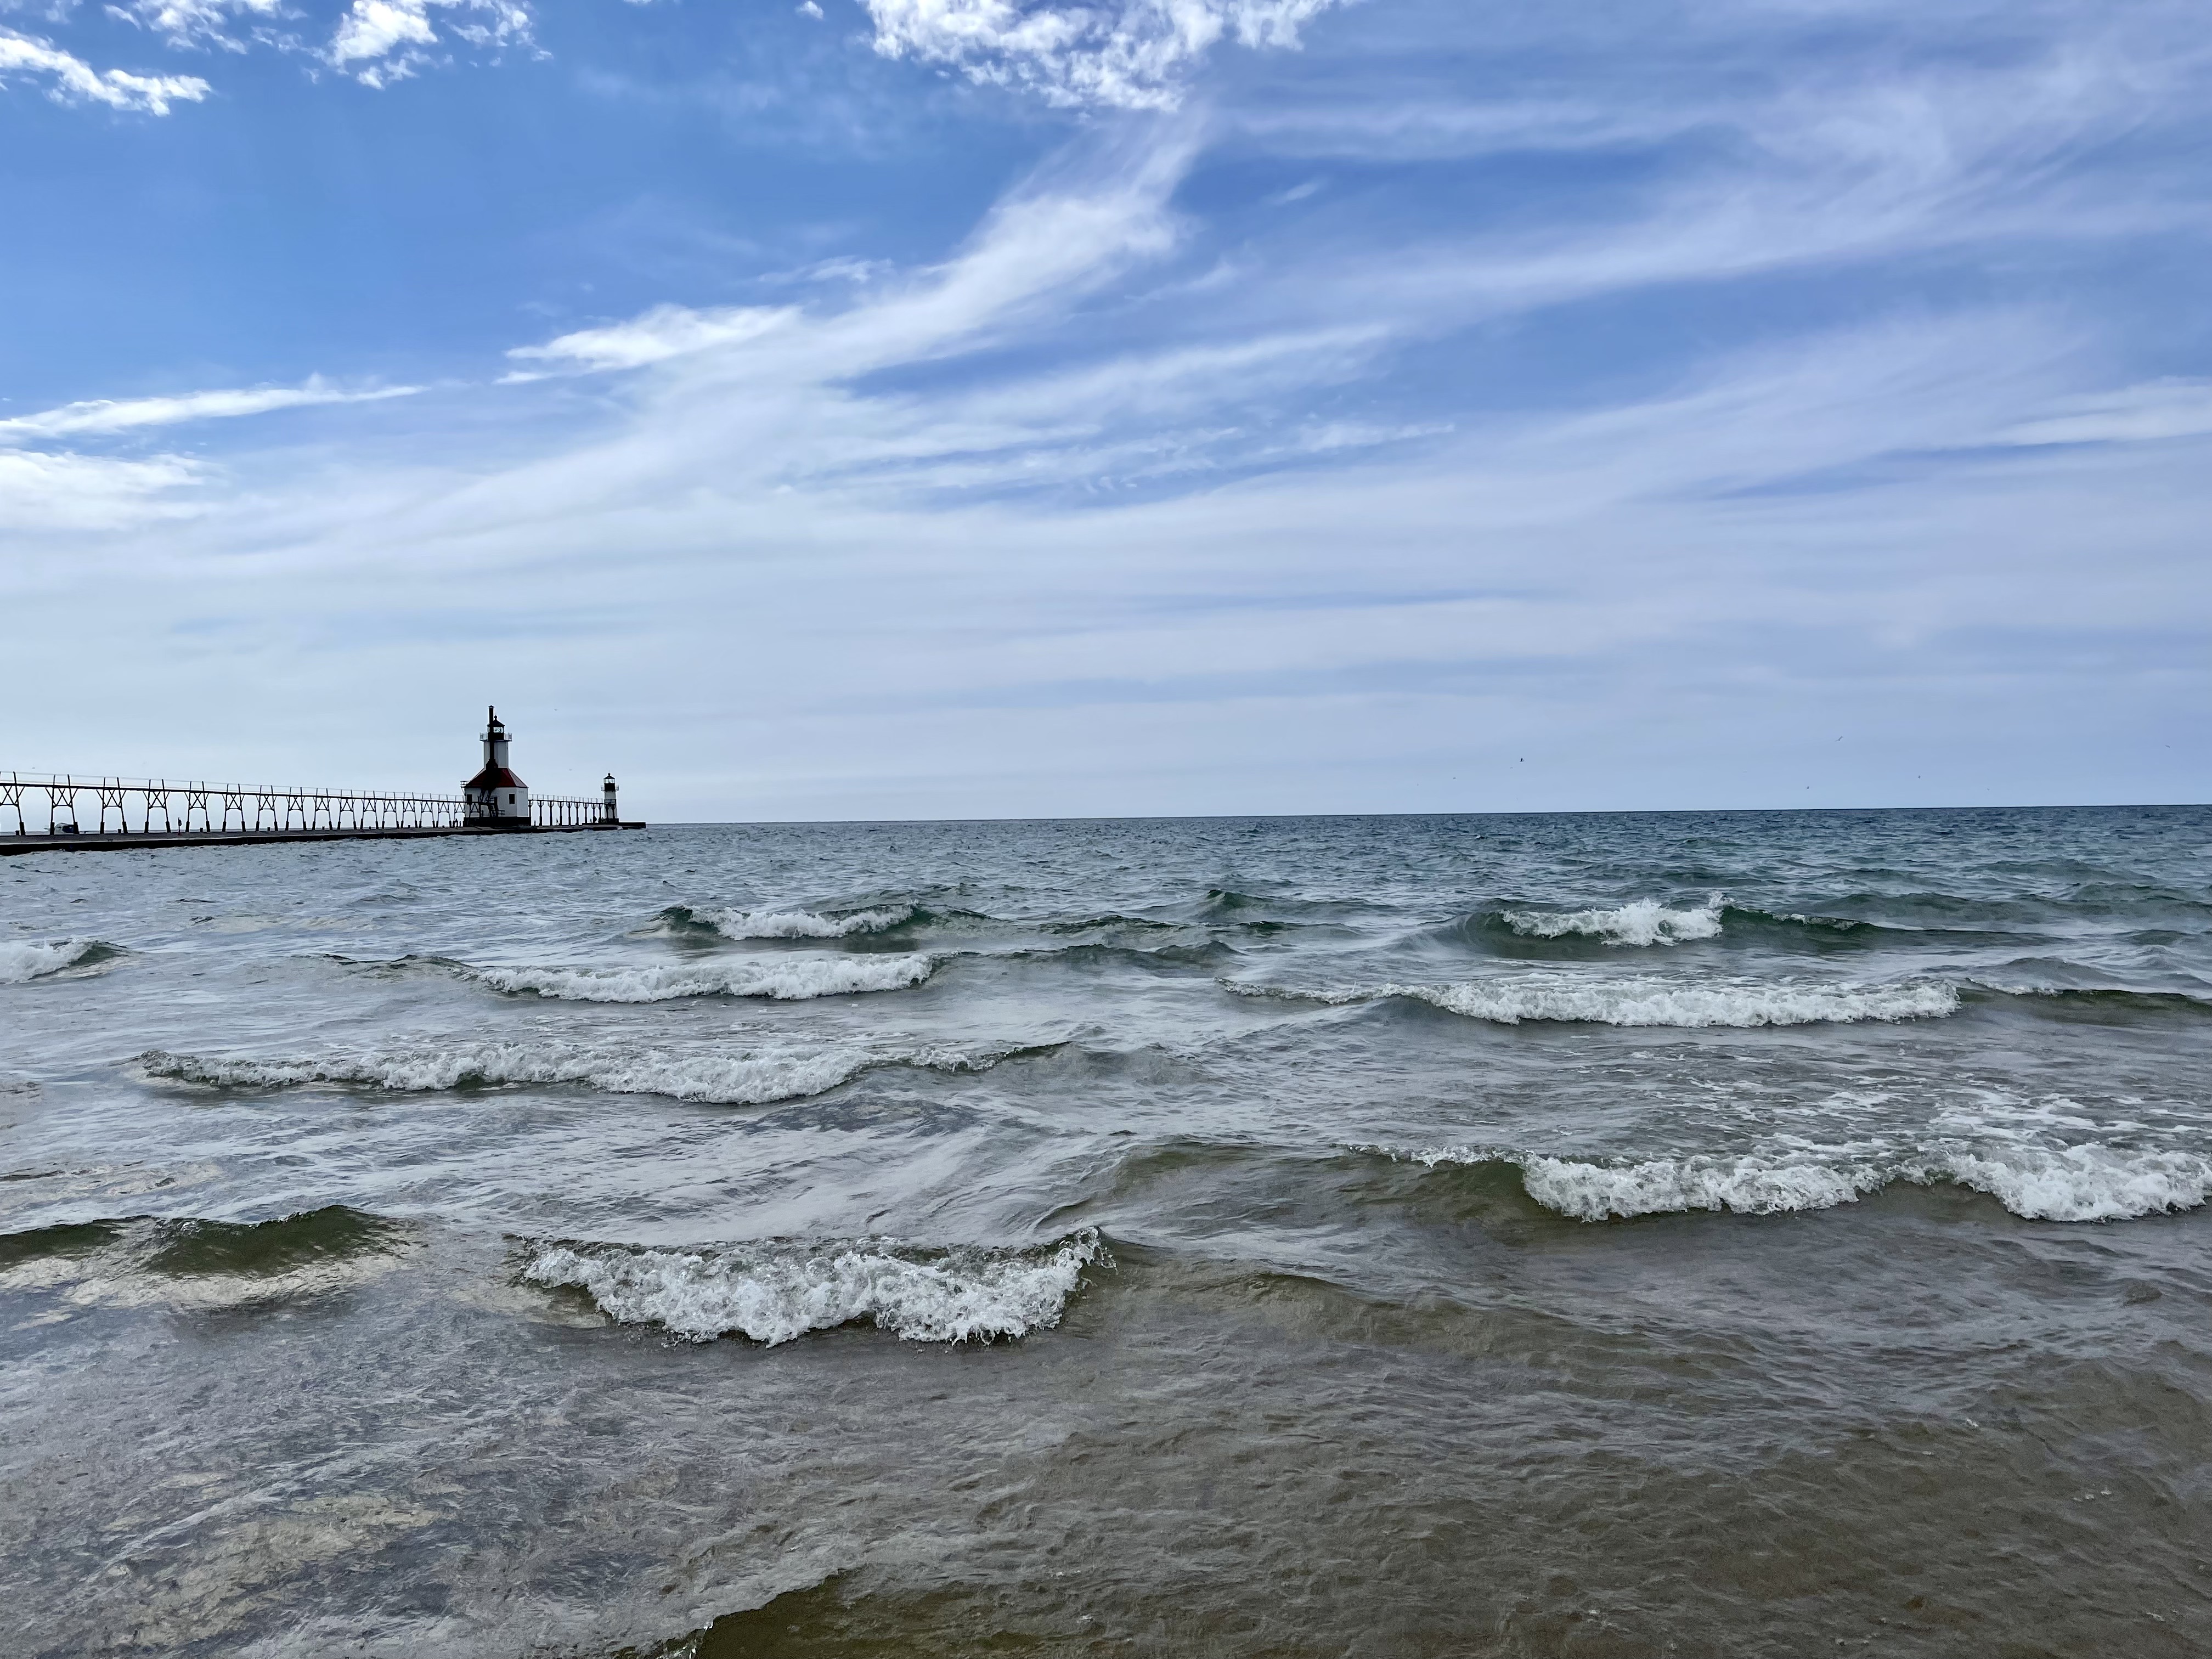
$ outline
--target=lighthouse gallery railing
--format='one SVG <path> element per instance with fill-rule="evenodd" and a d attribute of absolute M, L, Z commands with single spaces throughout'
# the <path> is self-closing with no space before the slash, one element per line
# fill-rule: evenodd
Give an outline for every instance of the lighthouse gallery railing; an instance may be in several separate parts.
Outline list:
<path fill-rule="evenodd" d="M 489 811 L 461 797 L 296 786 L 266 787 L 213 783 L 9 774 L 0 775 L 0 834 L 178 834 L 462 828 L 495 821 Z M 605 800 L 534 796 L 530 804 L 533 828 L 579 827 L 614 821 Z"/>

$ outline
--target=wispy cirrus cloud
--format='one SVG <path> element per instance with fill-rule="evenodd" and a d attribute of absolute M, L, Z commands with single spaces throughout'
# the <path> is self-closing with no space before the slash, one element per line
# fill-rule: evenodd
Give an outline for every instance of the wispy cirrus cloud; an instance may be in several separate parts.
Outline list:
<path fill-rule="evenodd" d="M 119 70 L 97 70 L 82 58 L 45 40 L 0 27 L 0 88 L 16 77 L 45 82 L 49 96 L 62 103 L 94 103 L 116 110 L 167 116 L 175 102 L 197 102 L 210 95 L 209 82 L 192 76 L 148 76 Z"/>
<path fill-rule="evenodd" d="M 1385 240 L 1340 236 L 1300 246 L 1295 229 L 1260 233 L 1210 276 L 1176 265 L 1202 228 L 1172 205 L 1199 153 L 1192 125 L 1179 118 L 1135 124 L 1121 146 L 1092 145 L 1091 172 L 1059 183 L 1042 179 L 1006 199 L 953 260 L 904 273 L 879 271 L 847 307 L 694 309 L 668 305 L 507 353 L 516 362 L 571 372 L 662 367 L 630 403 L 640 426 L 625 454 L 656 448 L 678 470 L 713 444 L 726 449 L 721 477 L 933 495 L 1186 484 L 1435 441 L 1468 422 L 1431 407 L 1346 417 L 1327 404 L 1329 389 L 1387 379 L 1411 349 L 1477 325 L 1630 297 L 1935 258 L 2063 228 L 2070 242 L 2123 238 L 2190 209 L 2142 199 L 2080 203 L 2054 161 L 2118 139 L 2139 118 L 2142 68 L 2071 49 L 1981 67 L 1856 78 L 1841 72 L 1782 101 L 1756 84 L 1701 94 L 1674 121 L 1618 126 L 1613 141 L 1662 145 L 1687 125 L 1727 135 L 1589 219 L 1422 222 Z M 1085 338 L 1085 296 L 1110 288 L 1156 319 L 1148 339 Z M 946 366 L 927 396 L 854 383 L 925 364 Z M 1589 132 L 1546 106 L 1525 136 L 1575 148 Z M 2005 422 L 1995 415 L 1943 441 L 1989 443 Z M 1300 189 L 1270 198 L 1293 206 L 1318 193 Z M 1240 132 L 1232 112 L 1209 130 Z"/>
<path fill-rule="evenodd" d="M 178 493 L 206 479 L 207 468 L 185 458 L 167 455 L 139 459 L 0 449 L 0 526 L 20 532 L 121 532 L 151 520 L 185 517 L 203 509 Z"/>
<path fill-rule="evenodd" d="M 2008 427 L 1999 436 L 2002 442 L 2021 446 L 2149 441 L 2212 434 L 2212 380 L 2168 379 L 2112 392 L 2069 398 L 2043 412 L 2039 417 Z"/>
<path fill-rule="evenodd" d="M 414 395 L 423 390 L 417 386 L 347 390 L 312 377 L 301 386 L 216 390 L 123 400 L 104 399 L 83 400 L 28 416 L 0 419 L 0 443 L 15 443 L 61 437 L 104 434 L 203 420 L 235 417 L 309 405 L 369 402 Z"/>
<path fill-rule="evenodd" d="M 638 368 L 687 354 L 753 339 L 789 322 L 798 313 L 788 307 L 731 307 L 696 309 L 663 304 L 624 321 L 572 331 L 541 344 L 512 348 L 505 355 L 517 362 L 545 364 L 545 371 L 523 371 L 507 378 L 513 382 L 534 378 L 541 372 L 583 372 Z"/>

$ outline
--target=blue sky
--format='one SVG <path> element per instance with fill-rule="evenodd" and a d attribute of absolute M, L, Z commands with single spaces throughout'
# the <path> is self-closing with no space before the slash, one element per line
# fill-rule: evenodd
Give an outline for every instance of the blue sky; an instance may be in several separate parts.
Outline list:
<path fill-rule="evenodd" d="M 0 765 L 269 781 L 457 782 L 486 702 L 515 726 L 517 769 L 548 793 L 621 774 L 630 807 L 663 819 L 2204 800 L 2212 675 L 2212 45 L 2200 4 L 1692 0 L 1559 7 L 1398 0 L 822 0 L 805 5 L 597 0 L 0 0 L 0 592 L 8 617 Z"/>

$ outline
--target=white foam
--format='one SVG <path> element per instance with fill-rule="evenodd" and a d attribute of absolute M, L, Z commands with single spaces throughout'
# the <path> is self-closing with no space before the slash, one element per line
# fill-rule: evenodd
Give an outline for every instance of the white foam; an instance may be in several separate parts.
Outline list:
<path fill-rule="evenodd" d="M 21 983 L 63 971 L 78 964 L 94 951 L 113 948 L 95 939 L 70 939 L 54 942 L 15 941 L 0 942 L 0 984 Z"/>
<path fill-rule="evenodd" d="M 539 1248 L 522 1274 L 540 1285 L 580 1287 L 611 1317 L 623 1323 L 656 1323 L 679 1337 L 701 1343 L 734 1332 L 770 1346 L 864 1319 L 909 1340 L 953 1342 L 1023 1335 L 1056 1325 L 1085 1267 L 1106 1258 L 1094 1230 L 1040 1252 L 959 1250 L 921 1260 L 880 1242 L 720 1247 L 690 1251 L 559 1245 Z"/>
<path fill-rule="evenodd" d="M 1944 1017 L 1957 1012 L 1960 1001 L 1955 987 L 1937 981 L 1861 984 L 1837 981 L 1736 980 L 1673 980 L 1653 976 L 1600 978 L 1573 973 L 1504 975 L 1445 986 L 1395 984 L 1304 992 L 1224 980 L 1224 988 L 1245 994 L 1300 996 L 1337 1005 L 1402 995 L 1465 1017 L 1513 1025 L 1527 1021 L 1581 1021 L 1627 1027 L 1754 1027 Z"/>
<path fill-rule="evenodd" d="M 1697 1210 L 1767 1213 L 1825 1208 L 1850 1201 L 1886 1184 L 1893 1175 L 1866 1164 L 1831 1165 L 1812 1161 L 1768 1162 L 1757 1158 L 1693 1156 L 1615 1166 L 1531 1156 L 1522 1163 L 1523 1187 L 1534 1200 L 1561 1213 L 1587 1221 L 1659 1212 Z"/>
<path fill-rule="evenodd" d="M 842 915 L 827 915 L 803 909 L 777 910 L 710 909 L 697 915 L 728 939 L 828 939 L 882 932 L 902 925 L 914 918 L 914 907 L 904 906 L 893 909 L 866 910 Z"/>
<path fill-rule="evenodd" d="M 2092 1144 L 2057 1149 L 2008 1147 L 1980 1152 L 1956 1150 L 1945 1152 L 1929 1167 L 1929 1178 L 1945 1176 L 1996 1197 L 2008 1211 L 2023 1218 L 2069 1222 L 2123 1219 L 2197 1208 L 2212 1197 L 2212 1158 L 2180 1152 L 2127 1151 Z"/>
<path fill-rule="evenodd" d="M 854 956 L 802 954 L 705 961 L 694 963 L 608 968 L 520 967 L 465 969 L 465 975 L 499 990 L 562 1000 L 608 1003 L 649 1003 L 708 994 L 793 1000 L 906 988 L 927 980 L 939 964 L 932 955 L 915 954 Z"/>
<path fill-rule="evenodd" d="M 1501 918 L 1513 932 L 1527 937 L 1553 939 L 1571 935 L 1596 937 L 1609 944 L 1635 946 L 1668 945 L 1715 937 L 1723 933 L 1723 896 L 1715 893 L 1702 906 L 1672 910 L 1656 899 L 1638 899 L 1613 908 L 1594 908 L 1563 913 L 1517 911 L 1504 912 Z"/>
<path fill-rule="evenodd" d="M 908 1049 L 847 1048 L 823 1050 L 757 1046 L 712 1054 L 639 1053 L 563 1043 L 483 1042 L 311 1058 L 204 1056 L 150 1051 L 137 1062 L 150 1077 L 223 1087 L 274 1088 L 329 1083 L 410 1092 L 444 1091 L 465 1085 L 582 1085 L 612 1093 L 652 1094 L 685 1101 L 728 1104 L 759 1104 L 823 1093 L 875 1066 L 908 1065 L 945 1071 L 981 1071 L 1004 1057 L 1003 1051 L 969 1052 L 941 1046 Z"/>
<path fill-rule="evenodd" d="M 2212 1198 L 2212 1159 L 2191 1152 L 2123 1149 L 2092 1143 L 2058 1148 L 2009 1146 L 1897 1147 L 1881 1156 L 1831 1156 L 1788 1150 L 1663 1158 L 1626 1163 L 1601 1163 L 1476 1147 L 1437 1147 L 1401 1152 L 1384 1147 L 1356 1147 L 1433 1164 L 1504 1161 L 1519 1166 L 1528 1195 L 1558 1213 L 1586 1221 L 1699 1210 L 1761 1214 L 1826 1208 L 1852 1201 L 1899 1180 L 1923 1184 L 1949 1180 L 1996 1197 L 2012 1214 L 2028 1219 L 2073 1222 L 2124 1219 L 2197 1208 Z"/>

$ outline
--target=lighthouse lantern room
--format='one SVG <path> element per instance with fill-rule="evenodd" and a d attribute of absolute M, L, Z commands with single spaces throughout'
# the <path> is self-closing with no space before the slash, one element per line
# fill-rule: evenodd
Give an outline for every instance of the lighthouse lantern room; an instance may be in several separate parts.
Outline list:
<path fill-rule="evenodd" d="M 488 708 L 487 726 L 482 738 L 483 755 L 482 769 L 464 785 L 466 821 L 499 827 L 528 827 L 532 818 L 528 787 L 509 768 L 509 732 L 493 708 Z"/>

